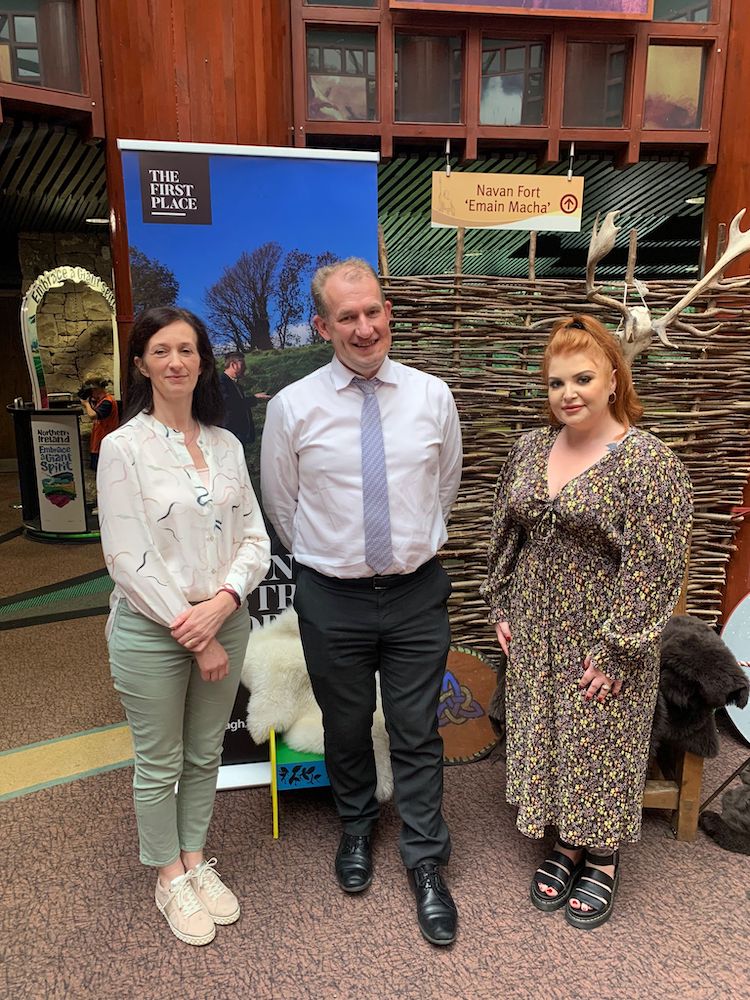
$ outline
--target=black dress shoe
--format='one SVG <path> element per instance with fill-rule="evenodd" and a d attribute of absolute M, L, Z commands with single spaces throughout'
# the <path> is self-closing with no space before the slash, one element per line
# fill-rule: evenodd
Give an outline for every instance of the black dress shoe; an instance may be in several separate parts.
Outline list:
<path fill-rule="evenodd" d="M 358 893 L 368 888 L 372 881 L 373 875 L 370 836 L 364 835 L 352 835 L 344 833 L 341 838 L 335 861 L 335 869 L 338 882 L 341 888 L 347 893 Z"/>
<path fill-rule="evenodd" d="M 457 909 L 451 895 L 440 874 L 438 866 L 433 863 L 426 863 L 410 871 L 411 882 L 416 896 L 418 922 L 422 935 L 432 944 L 441 946 L 450 944 L 455 940 L 458 920 Z"/>

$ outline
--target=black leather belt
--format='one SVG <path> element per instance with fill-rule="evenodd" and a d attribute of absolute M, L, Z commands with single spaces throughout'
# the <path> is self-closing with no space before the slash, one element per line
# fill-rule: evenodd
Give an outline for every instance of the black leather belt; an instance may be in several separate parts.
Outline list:
<path fill-rule="evenodd" d="M 334 586 L 371 590 L 387 590 L 404 584 L 428 572 L 438 562 L 436 555 L 411 573 L 401 574 L 376 575 L 362 578 L 343 578 L 328 576 L 300 563 L 299 568 L 311 573 L 322 581 Z"/>

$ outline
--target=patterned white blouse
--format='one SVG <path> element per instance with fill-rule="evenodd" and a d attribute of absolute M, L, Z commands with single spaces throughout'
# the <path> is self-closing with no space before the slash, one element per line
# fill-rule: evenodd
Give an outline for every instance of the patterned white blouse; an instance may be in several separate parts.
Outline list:
<path fill-rule="evenodd" d="M 248 476 L 242 445 L 227 429 L 201 424 L 197 441 L 209 471 L 209 486 L 203 484 L 184 443 L 184 435 L 143 412 L 103 439 L 97 473 L 98 504 L 102 546 L 107 569 L 115 583 L 110 603 L 111 611 L 106 630 L 108 636 L 118 602 L 124 599 L 131 609 L 166 627 L 192 603 L 212 598 L 223 584 L 232 587 L 243 601 L 266 575 L 270 561 L 270 546 L 260 508 Z"/>

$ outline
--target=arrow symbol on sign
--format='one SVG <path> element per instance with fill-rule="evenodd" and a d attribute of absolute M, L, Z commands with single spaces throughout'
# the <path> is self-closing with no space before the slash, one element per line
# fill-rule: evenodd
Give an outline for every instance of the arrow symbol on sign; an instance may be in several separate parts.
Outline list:
<path fill-rule="evenodd" d="M 563 197 L 560 204 L 561 210 L 567 214 L 572 214 L 577 210 L 579 202 L 577 197 L 571 194 L 570 194 Z"/>

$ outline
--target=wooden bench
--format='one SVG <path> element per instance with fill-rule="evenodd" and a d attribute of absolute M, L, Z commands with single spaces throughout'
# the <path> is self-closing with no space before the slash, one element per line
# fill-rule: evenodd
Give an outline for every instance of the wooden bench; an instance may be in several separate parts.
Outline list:
<path fill-rule="evenodd" d="M 677 840 L 684 841 L 693 841 L 697 831 L 704 759 L 692 753 L 686 751 L 673 754 L 672 759 L 665 768 L 663 760 L 651 762 L 650 769 L 643 796 L 643 807 L 673 811 L 672 824 Z"/>

